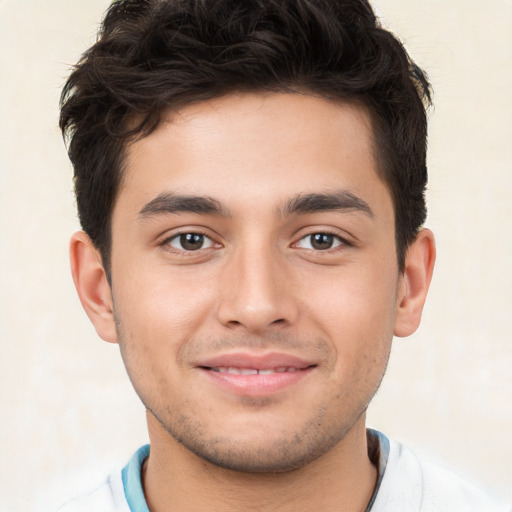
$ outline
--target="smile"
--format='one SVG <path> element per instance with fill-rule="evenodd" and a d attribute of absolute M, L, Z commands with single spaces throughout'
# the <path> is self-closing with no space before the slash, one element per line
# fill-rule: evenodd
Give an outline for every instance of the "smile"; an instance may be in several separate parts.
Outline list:
<path fill-rule="evenodd" d="M 294 367 L 283 367 L 264 369 L 248 368 L 226 367 L 215 367 L 209 369 L 215 372 L 226 373 L 237 375 L 269 375 L 279 373 L 294 372 L 301 371 Z"/>
<path fill-rule="evenodd" d="M 279 353 L 256 354 L 239 352 L 219 355 L 194 365 L 208 380 L 213 385 L 230 394 L 246 396 L 269 396 L 292 388 L 300 383 L 315 371 L 318 365 L 316 361 L 308 361 L 292 355 Z"/>

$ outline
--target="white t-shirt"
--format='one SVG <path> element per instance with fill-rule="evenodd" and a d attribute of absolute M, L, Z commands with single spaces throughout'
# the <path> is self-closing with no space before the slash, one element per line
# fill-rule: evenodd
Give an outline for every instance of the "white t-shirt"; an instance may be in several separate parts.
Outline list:
<path fill-rule="evenodd" d="M 400 444 L 389 440 L 383 434 L 368 429 L 370 456 L 378 468 L 379 476 L 374 494 L 365 512 L 512 512 L 512 507 L 495 502 L 479 489 L 443 468 L 420 460 L 410 449 Z M 56 512 L 149 512 L 145 501 L 140 478 L 141 465 L 149 453 L 149 444 L 137 451 L 125 468 L 110 475 L 104 483 L 91 493 L 70 501 Z"/>

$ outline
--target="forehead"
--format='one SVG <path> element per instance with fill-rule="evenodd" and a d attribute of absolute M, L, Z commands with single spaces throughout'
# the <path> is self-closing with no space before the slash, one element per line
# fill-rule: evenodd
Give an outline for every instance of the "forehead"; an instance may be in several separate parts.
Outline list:
<path fill-rule="evenodd" d="M 148 202 L 162 192 L 211 196 L 230 203 L 230 207 L 245 206 L 251 201 L 261 205 L 286 201 L 293 195 L 342 189 L 358 195 L 366 188 L 365 195 L 383 195 L 385 201 L 390 201 L 388 192 L 378 175 L 374 149 L 371 119 L 365 108 L 359 105 L 335 102 L 305 94 L 272 93 L 268 94 L 237 94 L 199 103 L 165 115 L 159 127 L 150 135 L 131 144 L 128 148 L 123 180 L 119 191 L 118 202 Z"/>

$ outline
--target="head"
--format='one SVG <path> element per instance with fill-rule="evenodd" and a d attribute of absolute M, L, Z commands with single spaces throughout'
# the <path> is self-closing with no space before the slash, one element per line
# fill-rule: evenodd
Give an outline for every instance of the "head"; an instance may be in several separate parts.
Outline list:
<path fill-rule="evenodd" d="M 363 105 L 371 117 L 373 142 L 379 173 L 393 197 L 398 267 L 403 270 L 407 248 L 414 239 L 426 217 L 424 194 L 427 181 L 426 160 L 426 119 L 424 105 L 430 100 L 429 86 L 424 73 L 409 58 L 399 40 L 382 28 L 366 0 L 253 0 L 241 3 L 234 0 L 221 0 L 213 3 L 199 0 L 119 0 L 113 2 L 104 19 L 97 42 L 83 55 L 66 84 L 62 93 L 60 126 L 68 141 L 69 155 L 74 167 L 78 211 L 82 226 L 100 252 L 108 275 L 110 270 L 111 216 L 123 174 L 126 147 L 132 140 L 149 135 L 160 123 L 163 115 L 189 105 L 236 92 L 301 92 L 337 101 Z"/>
<path fill-rule="evenodd" d="M 83 304 L 103 340 L 118 342 L 132 383 L 146 407 L 152 441 L 163 438 L 216 465 L 241 471 L 271 472 L 297 469 L 338 448 L 342 439 L 364 435 L 364 413 L 384 374 L 393 334 L 406 336 L 417 328 L 432 271 L 434 252 L 431 234 L 420 228 L 425 216 L 425 114 L 422 100 L 429 95 L 426 80 L 393 36 L 379 27 L 368 2 L 351 0 L 157 1 L 115 1 L 107 13 L 98 42 L 83 56 L 64 89 L 61 125 L 68 137 L 83 232 L 72 238 L 72 272 Z"/>

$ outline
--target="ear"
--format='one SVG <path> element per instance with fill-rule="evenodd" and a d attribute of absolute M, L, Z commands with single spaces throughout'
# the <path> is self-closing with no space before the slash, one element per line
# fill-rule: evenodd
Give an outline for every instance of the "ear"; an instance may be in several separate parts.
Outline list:
<path fill-rule="evenodd" d="M 406 257 L 404 272 L 400 278 L 399 291 L 394 331 L 395 336 L 402 337 L 408 336 L 415 332 L 420 323 L 423 308 L 431 280 L 435 261 L 435 242 L 433 233 L 427 229 L 422 229 L 408 249 Z"/>
<path fill-rule="evenodd" d="M 70 260 L 73 279 L 82 305 L 98 334 L 105 341 L 117 343 L 117 332 L 114 319 L 112 294 L 102 262 L 100 254 L 86 233 L 79 231 L 72 236 L 70 243 Z"/>

